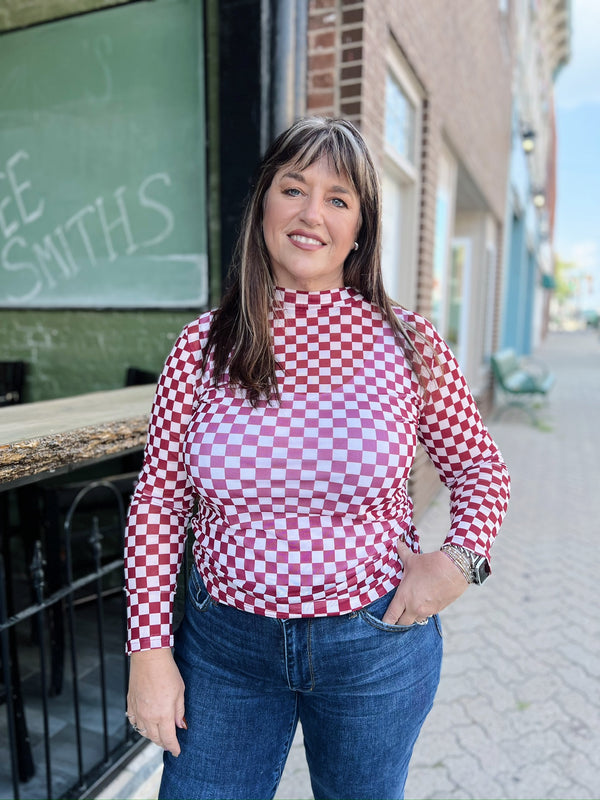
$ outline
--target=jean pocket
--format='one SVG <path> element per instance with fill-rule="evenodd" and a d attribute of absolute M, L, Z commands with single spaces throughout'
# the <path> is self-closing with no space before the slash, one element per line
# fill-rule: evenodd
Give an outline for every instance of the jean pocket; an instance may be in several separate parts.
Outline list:
<path fill-rule="evenodd" d="M 395 589 L 390 592 L 359 611 L 358 614 L 363 620 L 373 627 L 379 630 L 394 633 L 404 633 L 420 626 L 415 623 L 408 625 L 400 625 L 383 622 L 382 619 L 395 593 Z"/>
<path fill-rule="evenodd" d="M 188 590 L 188 597 L 189 601 L 195 610 L 201 612 L 205 612 L 215 603 L 209 594 L 199 574 L 196 566 L 194 565 L 191 570 L 189 579 Z"/>

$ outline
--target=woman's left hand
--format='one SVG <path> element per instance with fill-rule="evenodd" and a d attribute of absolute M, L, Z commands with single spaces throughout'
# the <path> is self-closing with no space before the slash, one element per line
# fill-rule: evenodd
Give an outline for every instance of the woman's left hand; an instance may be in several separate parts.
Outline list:
<path fill-rule="evenodd" d="M 410 626 L 416 621 L 422 621 L 439 612 L 463 594 L 469 585 L 457 566 L 441 551 L 419 554 L 414 553 L 403 541 L 398 541 L 397 549 L 404 568 L 403 578 L 383 618 L 384 623 Z"/>

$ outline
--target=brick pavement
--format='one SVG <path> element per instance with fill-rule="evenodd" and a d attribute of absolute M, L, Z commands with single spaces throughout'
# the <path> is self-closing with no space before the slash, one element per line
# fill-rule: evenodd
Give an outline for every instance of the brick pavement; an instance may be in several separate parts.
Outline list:
<path fill-rule="evenodd" d="M 512 479 L 512 498 L 509 513 L 493 552 L 493 576 L 481 589 L 474 587 L 443 613 L 445 652 L 442 680 L 436 701 L 416 747 L 406 792 L 408 800 L 427 798 L 473 798 L 593 800 L 600 798 L 600 615 L 596 607 L 600 561 L 597 542 L 600 531 L 600 342 L 595 332 L 552 333 L 537 354 L 556 373 L 557 381 L 539 427 L 532 426 L 524 415 L 510 410 L 489 425 L 510 467 Z M 277 796 L 281 800 L 300 800 L 312 797 L 300 736 L 296 737 Z M 419 522 L 425 549 L 437 548 L 448 520 L 446 494 L 444 490 Z M 102 797 L 123 796 L 105 792 Z"/>

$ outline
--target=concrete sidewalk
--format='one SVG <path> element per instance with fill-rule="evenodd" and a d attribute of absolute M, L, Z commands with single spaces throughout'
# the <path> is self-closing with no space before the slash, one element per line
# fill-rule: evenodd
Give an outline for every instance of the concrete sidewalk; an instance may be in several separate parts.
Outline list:
<path fill-rule="evenodd" d="M 442 615 L 445 637 L 445 655 L 442 679 L 436 702 L 416 747 L 406 791 L 409 800 L 424 798 L 562 798 L 600 799 L 600 614 L 597 610 L 600 524 L 600 341 L 593 331 L 551 335 L 537 354 L 556 373 L 557 381 L 537 428 L 520 412 L 509 411 L 489 424 L 509 466 L 512 479 L 512 498 L 509 513 L 493 551 L 493 577 L 481 588 L 473 587 Z M 294 743 L 277 796 L 281 800 L 305 800 L 312 796 L 299 732 Z M 425 550 L 437 549 L 448 525 L 447 494 L 444 490 L 419 523 Z M 155 797 L 157 771 L 140 789 L 127 795 L 106 791 L 101 797 Z"/>

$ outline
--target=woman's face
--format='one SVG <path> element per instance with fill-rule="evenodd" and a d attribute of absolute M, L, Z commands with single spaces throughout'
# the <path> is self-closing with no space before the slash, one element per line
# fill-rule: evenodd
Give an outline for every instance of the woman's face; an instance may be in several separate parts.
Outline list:
<path fill-rule="evenodd" d="M 285 288 L 306 291 L 320 291 L 344 286 L 343 267 L 345 259 L 352 250 L 361 224 L 360 204 L 358 196 L 347 177 L 337 174 L 327 158 L 323 157 L 302 171 L 295 165 L 286 165 L 276 173 L 266 194 L 264 203 L 263 232 L 276 285 Z"/>

